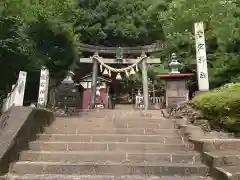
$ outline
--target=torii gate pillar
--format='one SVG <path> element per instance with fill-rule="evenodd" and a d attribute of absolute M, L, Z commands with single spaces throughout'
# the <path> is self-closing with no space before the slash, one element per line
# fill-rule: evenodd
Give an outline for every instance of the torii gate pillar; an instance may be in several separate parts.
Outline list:
<path fill-rule="evenodd" d="M 147 57 L 145 53 L 142 53 L 141 58 L 143 58 L 142 63 L 142 78 L 143 88 L 144 104 L 144 109 L 147 110 L 148 110 L 149 104 L 149 99 L 148 84 L 148 78 L 147 69 L 147 65 L 146 58 L 143 57 Z"/>
<path fill-rule="evenodd" d="M 95 58 L 91 58 L 93 59 L 92 77 L 91 88 L 90 108 L 90 109 L 94 109 L 95 108 L 96 96 L 97 79 L 98 75 L 98 62 Z M 98 57 L 98 54 L 96 53 L 93 55 Z"/>

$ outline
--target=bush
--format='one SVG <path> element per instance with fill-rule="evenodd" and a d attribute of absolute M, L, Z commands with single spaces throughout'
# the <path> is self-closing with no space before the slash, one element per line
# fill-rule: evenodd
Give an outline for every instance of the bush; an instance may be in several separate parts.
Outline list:
<path fill-rule="evenodd" d="M 197 95 L 190 101 L 190 105 L 194 108 L 200 111 L 204 117 L 208 119 L 210 124 L 215 128 L 220 128 L 229 131 L 229 132 L 240 133 L 240 83 L 235 83 L 237 84 L 227 84 L 221 87 L 208 92 L 202 93 L 198 95 Z"/>

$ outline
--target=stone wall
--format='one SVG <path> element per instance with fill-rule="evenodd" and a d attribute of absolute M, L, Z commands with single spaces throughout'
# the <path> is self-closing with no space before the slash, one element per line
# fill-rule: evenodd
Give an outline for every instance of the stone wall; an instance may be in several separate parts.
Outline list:
<path fill-rule="evenodd" d="M 163 116 L 174 122 L 175 126 L 179 131 L 184 141 L 188 146 L 189 148 L 197 151 L 201 154 L 201 158 L 202 162 L 208 166 L 210 170 L 209 174 L 215 179 L 222 180 L 227 180 L 240 179 L 240 162 L 239 155 L 240 143 L 240 139 L 235 138 L 233 134 L 218 130 L 215 130 L 204 117 L 200 112 L 186 105 L 185 107 L 179 108 L 174 107 L 168 111 L 166 110 L 162 110 Z"/>
<path fill-rule="evenodd" d="M 44 109 L 40 109 L 28 107 L 13 107 L 1 117 L 0 122 L 0 147 L 1 145 L 0 152 L 0 175 L 8 172 L 9 167 L 10 163 L 18 159 L 19 152 L 24 149 L 27 149 L 29 140 L 33 140 L 36 139 L 36 134 L 42 131 L 44 126 L 47 126 L 51 124 L 55 118 L 52 112 Z"/>

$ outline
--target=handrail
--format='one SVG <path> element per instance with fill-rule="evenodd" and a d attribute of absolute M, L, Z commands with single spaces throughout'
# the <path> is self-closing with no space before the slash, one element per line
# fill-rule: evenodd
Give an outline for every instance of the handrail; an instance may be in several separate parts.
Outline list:
<path fill-rule="evenodd" d="M 23 71 L 21 71 L 20 70 L 18 79 L 16 83 L 17 84 L 12 85 L 12 89 L 11 89 L 10 93 L 8 93 L 6 97 L 3 101 L 2 106 L 2 112 L 4 112 L 8 111 L 11 107 L 15 105 L 20 106 L 24 105 L 23 104 L 23 102 L 25 87 L 27 73 Z"/>
<path fill-rule="evenodd" d="M 119 50 L 119 48 L 121 49 L 122 53 L 127 54 L 141 53 L 144 52 L 146 53 L 155 52 L 161 51 L 163 48 L 163 43 L 158 42 L 150 45 L 138 46 L 132 47 L 114 47 L 98 46 L 81 43 L 80 42 L 80 47 L 79 47 L 81 51 L 94 52 L 110 54 L 116 54 Z"/>
<path fill-rule="evenodd" d="M 7 94 L 7 97 L 3 99 L 2 108 L 2 112 L 5 112 L 14 105 L 14 97 L 12 96 L 15 96 L 15 92 L 17 88 L 18 84 L 18 80 L 15 85 L 14 83 L 14 86 L 12 86 L 11 92 Z"/>
<path fill-rule="evenodd" d="M 12 87 L 10 94 L 9 92 L 6 98 L 10 98 L 11 94 L 14 92 L 15 92 L 16 89 L 18 85 L 18 80 L 15 85 L 14 83 L 14 87 Z"/>

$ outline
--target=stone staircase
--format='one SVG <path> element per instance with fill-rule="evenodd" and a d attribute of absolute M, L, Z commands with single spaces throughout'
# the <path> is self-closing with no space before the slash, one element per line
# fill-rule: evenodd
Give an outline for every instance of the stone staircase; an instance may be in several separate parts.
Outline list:
<path fill-rule="evenodd" d="M 203 132 L 201 127 L 186 123 L 187 118 L 181 118 L 179 119 L 175 119 L 175 126 L 181 131 L 181 135 L 191 144 L 193 145 L 195 150 L 201 154 L 201 158 L 203 163 L 209 167 L 211 176 L 217 180 L 240 180 L 240 139 L 232 137 L 232 135 L 228 136 L 227 137 L 227 133 L 214 131 L 208 132 Z"/>
<path fill-rule="evenodd" d="M 174 124 L 171 120 L 163 118 L 158 111 L 149 111 L 148 114 L 142 114 L 140 111 L 122 110 L 102 110 L 98 112 L 92 112 L 86 113 L 80 117 L 65 117 L 57 118 L 49 127 L 45 127 L 44 133 L 38 135 L 36 140 L 29 143 L 29 148 L 19 154 L 19 161 L 11 163 L 9 173 L 1 179 L 13 179 L 17 180 L 28 179 L 36 180 L 40 179 L 55 180 L 71 179 L 76 180 L 88 180 L 92 179 L 99 180 L 195 180 L 203 180 L 212 179 L 207 176 L 209 171 L 208 167 L 201 163 L 201 157 L 199 153 L 195 151 L 184 140 L 181 136 L 178 129 L 175 129 Z"/>
<path fill-rule="evenodd" d="M 239 150 L 240 144 L 240 139 L 204 139 L 206 140 L 202 140 L 202 144 L 201 149 L 203 156 L 202 160 L 203 158 L 204 163 L 211 167 L 211 175 L 217 179 L 224 180 L 236 180 L 240 179 L 240 148 Z"/>

